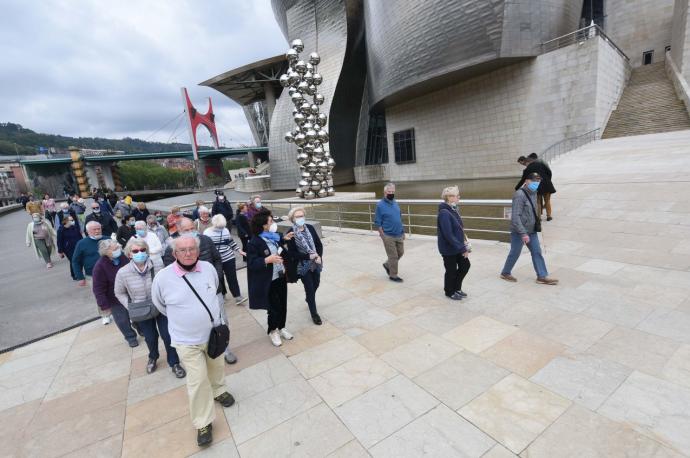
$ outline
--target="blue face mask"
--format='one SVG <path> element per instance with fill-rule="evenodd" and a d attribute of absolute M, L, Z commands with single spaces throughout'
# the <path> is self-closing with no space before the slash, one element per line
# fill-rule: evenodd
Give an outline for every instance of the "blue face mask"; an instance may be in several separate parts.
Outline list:
<path fill-rule="evenodd" d="M 297 226 L 303 226 L 305 223 L 305 217 L 295 218 L 295 222 Z"/>
<path fill-rule="evenodd" d="M 122 254 L 122 250 L 120 249 L 118 249 L 112 252 L 112 256 L 113 260 L 118 259 Z"/>
<path fill-rule="evenodd" d="M 538 189 L 540 182 L 533 181 L 528 184 L 528 189 L 534 192 Z"/>
<path fill-rule="evenodd" d="M 129 221 L 128 224 L 129 226 L 133 226 L 135 225 L 135 221 Z"/>
<path fill-rule="evenodd" d="M 260 202 L 256 202 L 255 204 L 255 208 L 259 209 L 262 208 L 262 203 Z"/>
<path fill-rule="evenodd" d="M 97 236 L 93 236 L 89 235 L 89 238 L 93 240 L 99 240 L 103 237 L 101 235 Z"/>
<path fill-rule="evenodd" d="M 146 235 L 147 230 L 136 230 L 137 237 L 138 236 L 144 238 Z"/>
<path fill-rule="evenodd" d="M 144 263 L 148 258 L 148 254 L 145 252 L 137 252 L 132 255 L 132 260 L 136 263 Z"/>

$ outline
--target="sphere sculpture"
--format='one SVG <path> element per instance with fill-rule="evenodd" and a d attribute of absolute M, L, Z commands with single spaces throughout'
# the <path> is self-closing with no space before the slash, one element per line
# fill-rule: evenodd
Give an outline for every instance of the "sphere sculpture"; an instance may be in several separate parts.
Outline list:
<path fill-rule="evenodd" d="M 296 190 L 297 197 L 307 199 L 321 198 L 334 195 L 332 171 L 335 164 L 326 145 L 329 140 L 327 125 L 327 115 L 320 112 L 320 107 L 325 101 L 325 97 L 317 91 L 323 80 L 317 69 L 321 59 L 318 53 L 312 52 L 305 61 L 299 58 L 304 49 L 304 45 L 301 39 L 296 39 L 291 42 L 291 48 L 285 53 L 290 68 L 279 78 L 282 86 L 288 88 L 288 93 L 295 106 L 292 112 L 296 128 L 285 134 L 285 142 L 296 144 L 297 150 L 296 160 L 300 168 L 300 178 Z"/>

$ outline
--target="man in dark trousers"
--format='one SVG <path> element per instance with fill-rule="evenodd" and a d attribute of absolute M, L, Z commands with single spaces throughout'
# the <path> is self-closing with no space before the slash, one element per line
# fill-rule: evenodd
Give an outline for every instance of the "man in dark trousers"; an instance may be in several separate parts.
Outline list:
<path fill-rule="evenodd" d="M 95 201 L 91 203 L 92 213 L 87 216 L 85 220 L 85 224 L 87 224 L 91 221 L 95 221 L 101 224 L 102 230 L 102 235 L 105 237 L 110 237 L 112 233 L 117 232 L 117 224 L 109 213 L 101 210 L 101 207 L 98 202 Z"/>
<path fill-rule="evenodd" d="M 547 221 L 552 221 L 552 209 L 550 201 L 551 195 L 556 192 L 552 182 L 552 172 L 550 168 L 544 161 L 540 160 L 536 154 L 533 153 L 526 157 L 522 156 L 518 157 L 518 162 L 525 167 L 521 178 L 514 190 L 520 189 L 524 183 L 527 176 L 533 173 L 537 173 L 542 179 L 537 192 L 537 201 L 538 213 L 540 217 L 545 209 L 547 216 Z"/>

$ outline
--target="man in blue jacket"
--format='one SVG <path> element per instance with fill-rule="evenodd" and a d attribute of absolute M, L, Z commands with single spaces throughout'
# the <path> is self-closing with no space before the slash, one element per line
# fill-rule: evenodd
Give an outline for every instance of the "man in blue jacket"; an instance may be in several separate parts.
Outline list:
<path fill-rule="evenodd" d="M 91 221 L 86 224 L 87 237 L 82 239 L 77 243 L 72 256 L 72 268 L 75 276 L 75 280 L 79 280 L 79 286 L 86 286 L 86 281 L 85 276 L 91 276 L 93 267 L 100 257 L 98 250 L 98 243 L 103 238 L 101 224 L 95 221 Z"/>
<path fill-rule="evenodd" d="M 404 255 L 404 241 L 405 235 L 402 220 L 402 216 L 400 208 L 395 198 L 395 184 L 389 183 L 384 186 L 384 197 L 377 204 L 374 223 L 382 239 L 388 259 L 383 265 L 391 281 L 400 282 L 404 281 L 398 275 L 398 265 L 399 259 Z"/>

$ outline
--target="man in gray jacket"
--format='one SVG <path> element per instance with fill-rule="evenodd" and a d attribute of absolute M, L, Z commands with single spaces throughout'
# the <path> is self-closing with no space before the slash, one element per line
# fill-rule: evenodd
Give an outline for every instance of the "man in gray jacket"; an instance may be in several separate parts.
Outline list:
<path fill-rule="evenodd" d="M 504 280 L 512 282 L 518 281 L 511 272 L 521 253 L 523 245 L 527 245 L 532 257 L 533 265 L 537 275 L 536 283 L 548 285 L 556 285 L 558 280 L 549 278 L 545 262 L 541 250 L 537 232 L 541 232 L 541 224 L 537 214 L 537 204 L 536 197 L 541 178 L 538 173 L 531 173 L 526 178 L 523 185 L 515 192 L 512 200 L 511 233 L 511 248 L 500 276 Z"/>

